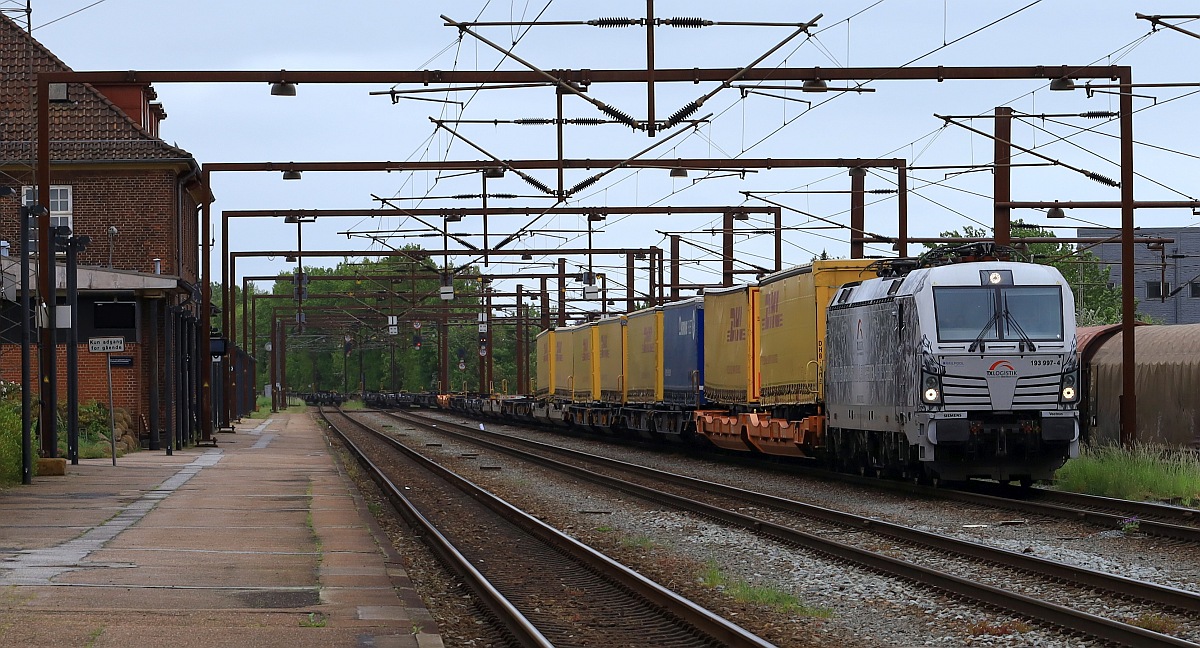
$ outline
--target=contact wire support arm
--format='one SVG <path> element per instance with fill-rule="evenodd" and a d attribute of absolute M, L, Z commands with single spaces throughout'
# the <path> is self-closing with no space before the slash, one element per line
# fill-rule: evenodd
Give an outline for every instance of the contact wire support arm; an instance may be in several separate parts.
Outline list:
<path fill-rule="evenodd" d="M 455 137 L 501 165 L 507 170 L 511 171 L 520 177 L 533 187 L 546 194 L 552 196 L 557 196 L 558 193 L 542 182 L 516 168 L 473 142 L 453 129 L 446 125 L 445 120 L 440 120 L 429 116 L 430 121 L 434 123 L 436 127 L 445 130 Z"/>
<path fill-rule="evenodd" d="M 810 21 L 799 26 L 795 31 L 748 65 L 738 70 L 734 75 L 722 82 L 717 88 L 684 106 L 671 115 L 661 127 L 665 130 L 675 126 L 699 110 L 705 102 L 740 79 L 757 66 L 765 59 L 802 33 L 807 33 L 810 28 L 817 25 L 817 21 L 822 18 L 824 14 L 819 14 Z"/>
<path fill-rule="evenodd" d="M 465 24 L 453 20 L 445 15 L 440 15 L 447 25 L 457 27 L 461 33 L 466 33 L 545 78 L 549 81 L 565 91 L 575 95 L 590 103 L 602 112 L 636 130 L 644 128 L 644 125 L 640 123 L 631 116 L 583 93 L 579 88 L 543 70 L 514 54 L 510 49 L 506 49 L 469 29 Z"/>
<path fill-rule="evenodd" d="M 942 119 L 945 123 L 954 125 L 974 133 L 1002 143 L 1051 163 L 1054 165 L 1063 167 L 1076 172 L 1096 182 L 1112 187 L 1120 187 L 1120 183 L 1112 179 L 1095 172 L 1073 166 L 1030 149 L 1002 139 L 978 129 L 966 125 L 956 121 L 952 117 L 934 114 L 937 118 Z"/>

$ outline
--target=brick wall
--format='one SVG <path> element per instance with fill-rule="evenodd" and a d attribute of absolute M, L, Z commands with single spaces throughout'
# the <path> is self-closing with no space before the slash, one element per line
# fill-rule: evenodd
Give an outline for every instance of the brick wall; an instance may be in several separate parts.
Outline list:
<path fill-rule="evenodd" d="M 116 226 L 119 234 L 112 241 L 111 262 L 114 269 L 153 273 L 155 257 L 161 259 L 161 274 L 178 276 L 193 286 L 199 281 L 199 241 L 197 201 L 180 185 L 174 165 L 157 168 L 133 169 L 55 170 L 51 184 L 72 186 L 72 220 L 74 234 L 91 236 L 91 244 L 79 257 L 80 266 L 109 266 L 109 226 Z M 125 352 L 113 355 L 134 357 L 132 367 L 112 367 L 114 404 L 129 411 L 139 432 L 150 418 L 150 388 L 155 384 L 165 385 L 166 355 L 162 307 L 156 322 L 150 318 L 146 300 L 142 301 L 138 340 L 127 340 Z M 105 354 L 90 354 L 85 340 L 79 347 L 79 402 L 97 401 L 108 403 L 108 383 Z M 19 256 L 19 200 L 0 198 L 0 238 L 11 242 L 11 254 Z M 0 345 L 0 379 L 19 383 L 21 378 L 20 346 L 13 344 Z M 66 399 L 66 344 L 58 345 L 57 386 L 60 403 Z M 158 330 L 158 368 L 147 348 L 150 327 Z M 37 390 L 38 361 L 36 347 L 31 351 L 32 373 Z M 14 178 L 10 186 L 33 185 L 32 176 Z M 167 394 L 160 399 L 160 425 L 166 425 L 165 413 Z"/>
<path fill-rule="evenodd" d="M 1163 250 L 1152 250 L 1145 244 L 1135 244 L 1134 251 L 1135 269 L 1134 291 L 1138 313 L 1148 315 L 1165 324 L 1183 324 L 1200 323 L 1200 295 L 1195 296 L 1189 283 L 1200 283 L 1200 228 L 1164 228 L 1140 227 L 1137 235 L 1173 239 L 1174 243 L 1166 243 Z M 1115 241 L 1094 246 L 1091 251 L 1110 268 L 1110 282 L 1119 289 L 1121 285 L 1121 244 Z M 1165 281 L 1172 291 L 1182 288 L 1179 292 L 1164 299 L 1148 293 L 1148 282 L 1161 283 Z M 1119 229 L 1079 228 L 1080 237 L 1111 237 L 1120 235 Z"/>
<path fill-rule="evenodd" d="M 191 284 L 197 280 L 199 260 L 196 203 L 189 194 L 179 188 L 174 168 L 124 171 L 56 171 L 51 184 L 72 186 L 73 230 L 76 234 L 91 236 L 91 244 L 79 259 L 80 265 L 107 266 L 109 262 L 109 226 L 116 226 L 119 232 L 112 245 L 112 267 L 149 273 L 154 271 L 153 258 L 161 258 L 161 273 L 181 276 Z M 19 205 L 17 200 L 0 200 L 0 237 L 11 242 L 13 255 L 19 254 Z M 32 177 L 17 178 L 24 186 L 32 185 Z"/>
<path fill-rule="evenodd" d="M 147 413 L 148 395 L 141 392 L 145 377 L 141 369 L 144 344 L 127 344 L 125 352 L 112 354 L 116 356 L 131 356 L 135 359 L 132 367 L 112 367 L 114 405 L 134 413 Z M 79 398 L 80 403 L 96 400 L 108 404 L 108 386 L 106 370 L 107 354 L 89 352 L 86 342 L 79 345 L 78 362 L 80 378 L 78 382 Z M 5 345 L 0 353 L 0 378 L 7 382 L 19 383 L 21 379 L 20 347 L 16 345 Z M 66 345 L 60 344 L 58 348 L 57 373 L 57 388 L 60 402 L 65 402 L 67 385 Z M 35 347 L 31 352 L 31 371 L 34 378 L 34 394 L 38 392 L 38 355 Z"/>

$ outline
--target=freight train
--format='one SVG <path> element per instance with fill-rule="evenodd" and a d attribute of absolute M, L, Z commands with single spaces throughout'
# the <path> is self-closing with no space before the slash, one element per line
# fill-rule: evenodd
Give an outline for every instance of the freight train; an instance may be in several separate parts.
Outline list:
<path fill-rule="evenodd" d="M 755 284 L 706 291 L 703 296 L 580 325 L 542 331 L 537 337 L 536 391 L 531 398 L 442 399 L 443 404 L 486 414 L 661 439 L 709 444 L 729 451 L 814 459 L 845 471 L 947 481 L 982 478 L 1025 483 L 1052 478 L 1055 470 L 1079 451 L 1077 343 L 1072 290 L 1058 271 L 1049 266 L 1010 261 L 1011 252 L 987 243 L 936 249 L 919 259 L 823 260 L 763 277 Z"/>

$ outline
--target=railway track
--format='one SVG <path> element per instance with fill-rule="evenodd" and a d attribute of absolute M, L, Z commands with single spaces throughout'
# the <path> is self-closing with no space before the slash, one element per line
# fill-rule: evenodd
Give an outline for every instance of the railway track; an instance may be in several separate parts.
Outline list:
<path fill-rule="evenodd" d="M 837 472 L 802 464 L 768 463 L 773 468 L 791 474 L 864 486 L 919 497 L 956 501 L 988 508 L 1009 510 L 1026 515 L 1088 523 L 1103 529 L 1120 529 L 1135 521 L 1138 533 L 1184 542 L 1200 544 L 1200 509 L 1149 502 L 1139 502 L 1038 488 L 1028 489 L 985 482 L 974 482 L 963 488 L 934 487 L 910 482 Z M 716 461 L 761 468 L 765 464 L 758 458 L 727 454 L 712 454 Z M 635 446 L 647 445 L 639 440 L 619 440 Z M 607 441 L 615 438 L 603 437 Z M 702 452 L 700 456 L 711 456 Z"/>
<path fill-rule="evenodd" d="M 804 467 L 795 471 L 802 474 L 922 497 L 945 499 L 992 508 L 1000 508 L 1028 515 L 1083 522 L 1107 529 L 1119 529 L 1135 521 L 1139 533 L 1190 543 L 1200 543 L 1200 510 L 1148 502 L 1139 502 L 1038 488 L 1026 489 L 983 482 L 960 488 L 931 487 L 913 483 L 840 473 Z"/>
<path fill-rule="evenodd" d="M 523 646 L 719 646 L 764 647 L 773 645 L 594 551 L 483 490 L 397 441 L 342 413 L 322 410 L 321 414 L 378 483 L 401 514 L 421 530 L 435 552 L 467 583 L 492 618 L 502 627 L 507 640 Z"/>
<path fill-rule="evenodd" d="M 397 418 L 442 434 L 448 434 L 599 484 L 682 509 L 902 578 L 1066 629 L 1126 645 L 1163 645 L 1196 646 L 1188 640 L 1200 638 L 1200 625 L 1186 620 L 1200 615 L 1200 597 L 1192 593 L 959 540 L 895 524 L 673 474 L 524 439 L 488 433 L 440 419 L 428 422 L 415 415 L 390 413 Z M 1128 619 L 1169 611 L 1184 619 L 1176 637 L 1154 633 L 1113 618 L 1084 611 L 1082 607 L 1105 609 L 1110 601 L 1120 601 L 1121 617 Z M 756 509 L 757 518 L 740 514 L 749 505 Z"/>

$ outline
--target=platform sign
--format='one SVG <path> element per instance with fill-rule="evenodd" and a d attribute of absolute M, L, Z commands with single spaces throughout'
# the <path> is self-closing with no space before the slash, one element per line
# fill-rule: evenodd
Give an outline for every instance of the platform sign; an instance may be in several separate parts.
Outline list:
<path fill-rule="evenodd" d="M 114 359 L 111 355 L 113 352 L 125 352 L 125 339 L 122 335 L 112 337 L 93 337 L 88 340 L 89 352 L 109 354 L 107 360 L 106 367 L 108 379 L 108 390 L 110 421 L 110 442 L 112 458 L 112 465 L 116 467 L 116 438 L 115 413 L 113 402 L 112 368 Z M 130 358 L 130 367 L 132 364 L 132 358 Z"/>
<path fill-rule="evenodd" d="M 121 336 L 113 337 L 93 337 L 88 339 L 89 352 L 96 353 L 125 352 L 125 338 Z"/>

